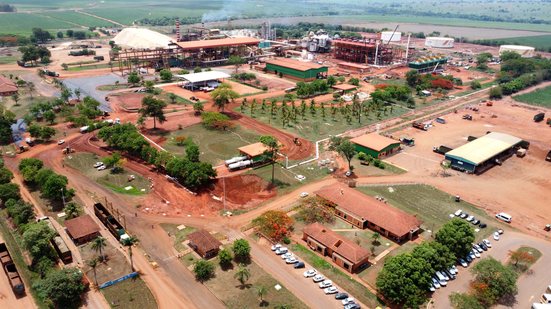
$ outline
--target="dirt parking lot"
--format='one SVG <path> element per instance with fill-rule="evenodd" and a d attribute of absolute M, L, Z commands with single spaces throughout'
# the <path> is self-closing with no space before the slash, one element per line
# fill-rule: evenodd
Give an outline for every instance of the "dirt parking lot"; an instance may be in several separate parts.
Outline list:
<path fill-rule="evenodd" d="M 543 228 L 545 224 L 551 223 L 551 214 L 548 210 L 551 188 L 551 181 L 548 177 L 551 171 L 551 164 L 543 159 L 551 147 L 551 128 L 543 123 L 535 123 L 532 119 L 538 110 L 532 107 L 518 105 L 508 100 L 495 102 L 493 107 L 481 106 L 479 112 L 463 110 L 443 116 L 446 120 L 446 124 L 434 123 L 434 127 L 427 131 L 423 131 L 409 127 L 393 134 L 394 138 L 406 136 L 415 138 L 415 146 L 406 148 L 400 153 L 386 160 L 408 170 L 407 174 L 396 176 L 398 179 L 428 183 L 451 194 L 456 194 L 468 201 L 483 208 L 491 215 L 503 211 L 513 215 L 513 226 L 535 234 L 550 236 Z M 445 145 L 454 148 L 466 144 L 468 135 L 483 136 L 488 131 L 502 132 L 516 136 L 530 142 L 530 148 L 525 158 L 512 157 L 506 160 L 502 166 L 496 166 L 480 175 L 471 175 L 449 170 L 450 177 L 442 177 L 443 171 L 439 164 L 445 158 L 431 150 L 433 146 Z M 474 119 L 470 121 L 460 119 L 464 113 L 472 114 Z M 498 116 L 492 119 L 492 115 Z"/>

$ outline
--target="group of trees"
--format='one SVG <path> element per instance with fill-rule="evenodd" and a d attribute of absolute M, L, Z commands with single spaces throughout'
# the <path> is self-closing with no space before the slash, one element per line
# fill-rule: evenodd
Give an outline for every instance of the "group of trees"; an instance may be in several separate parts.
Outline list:
<path fill-rule="evenodd" d="M 306 98 L 321 94 L 324 94 L 328 92 L 330 87 L 327 81 L 322 79 L 318 79 L 308 83 L 304 82 L 300 82 L 296 83 L 296 92 L 297 96 L 302 98 Z"/>
<path fill-rule="evenodd" d="M 458 258 L 462 258 L 471 250 L 474 239 L 474 229 L 466 222 L 459 219 L 452 219 L 444 225 L 437 233 L 434 241 L 426 241 L 419 245 L 410 253 L 399 254 L 386 260 L 382 269 L 377 278 L 376 285 L 379 291 L 391 302 L 409 307 L 416 308 L 425 302 L 427 291 L 431 284 L 431 278 L 436 271 L 449 268 Z"/>
<path fill-rule="evenodd" d="M 302 221 L 308 224 L 316 222 L 323 223 L 332 223 L 336 220 L 333 212 L 333 208 L 330 208 L 327 204 L 326 200 L 322 199 L 318 197 L 309 197 L 301 202 L 298 212 L 296 216 L 297 220 Z"/>
<path fill-rule="evenodd" d="M 249 242 L 244 239 L 239 239 L 234 241 L 231 247 L 231 251 L 223 248 L 218 254 L 219 258 L 220 267 L 224 270 L 231 268 L 233 260 L 240 264 L 239 270 L 235 273 L 235 278 L 239 280 L 243 286 L 250 277 L 250 273 L 244 265 L 250 263 L 250 252 L 251 248 Z M 197 281 L 203 282 L 208 280 L 215 275 L 215 265 L 210 261 L 203 260 L 201 259 L 194 264 L 193 272 Z"/>
<path fill-rule="evenodd" d="M 229 117 L 227 115 L 216 112 L 205 112 L 201 114 L 202 125 L 203 124 L 207 129 L 225 130 L 233 127 L 233 123 L 231 122 Z"/>
<path fill-rule="evenodd" d="M 450 296 L 450 300 L 456 309 L 479 309 L 492 307 L 499 301 L 503 299 L 508 300 L 517 293 L 517 287 L 516 282 L 519 275 L 510 267 L 502 264 L 490 256 L 478 262 L 471 270 L 474 276 L 474 280 L 470 283 L 471 289 L 469 294 L 461 293 L 455 293 Z"/>
<path fill-rule="evenodd" d="M 398 103 L 403 102 L 409 105 L 414 102 L 411 94 L 411 90 L 408 86 L 394 85 L 388 85 L 385 84 L 381 85 L 377 85 L 375 91 L 370 94 L 372 101 L 377 104 L 379 102 L 384 104 L 391 103 Z"/>
<path fill-rule="evenodd" d="M 12 134 L 11 125 L 16 122 L 15 118 L 16 118 L 14 113 L 0 106 L 0 144 L 5 145 L 6 145 L 12 142 Z"/>
<path fill-rule="evenodd" d="M 252 222 L 256 230 L 270 239 L 276 242 L 287 239 L 287 237 L 293 228 L 293 219 L 288 216 L 286 212 L 275 210 L 272 210 L 265 212 L 261 215 L 253 220 Z"/>
<path fill-rule="evenodd" d="M 102 127 L 98 133 L 98 137 L 105 141 L 109 147 L 127 153 L 127 154 L 141 159 L 160 168 L 165 168 L 169 175 L 176 178 L 183 185 L 193 190 L 197 190 L 210 184 L 212 179 L 216 177 L 216 173 L 211 164 L 199 161 L 199 151 L 197 146 L 193 144 L 188 144 L 186 148 L 186 156 L 176 157 L 170 153 L 165 151 L 159 151 L 151 146 L 144 137 L 140 134 L 135 126 L 130 123 L 113 126 Z"/>
<path fill-rule="evenodd" d="M 33 158 L 26 158 L 21 160 L 18 168 L 23 177 L 25 183 L 32 187 L 38 188 L 44 197 L 58 202 L 64 199 L 70 199 L 74 194 L 74 189 L 67 189 L 68 180 L 65 176 L 58 174 L 51 170 L 43 167 L 43 163 L 41 160 Z"/>
<path fill-rule="evenodd" d="M 518 53 L 510 52 L 504 52 L 501 56 L 502 63 L 500 73 L 499 71 L 497 80 L 500 86 L 494 88 L 490 94 L 490 98 L 499 98 L 503 95 L 510 95 L 529 87 L 551 79 L 551 60 L 542 57 L 526 58 L 522 58 Z"/>
<path fill-rule="evenodd" d="M 161 124 L 166 121 L 166 117 L 165 117 L 163 109 L 167 106 L 166 102 L 160 99 L 156 98 L 152 96 L 147 96 L 142 99 L 142 108 L 139 110 L 140 116 L 139 122 L 143 123 L 145 118 L 149 117 L 153 118 L 153 128 L 156 129 L 156 123 L 158 120 Z"/>
<path fill-rule="evenodd" d="M 56 130 L 54 128 L 46 126 L 42 126 L 33 123 L 28 127 L 28 131 L 31 137 L 37 139 L 48 141 L 56 134 Z"/>
<path fill-rule="evenodd" d="M 439 75 L 425 74 L 421 74 L 415 70 L 411 70 L 406 73 L 406 79 L 407 85 L 416 90 L 417 94 L 418 93 L 423 90 L 430 89 L 439 89 L 450 90 L 454 88 L 454 85 L 462 85 L 462 80 L 458 78 L 455 78 L 451 75 L 443 76 Z M 400 89 L 400 92 L 405 95 L 405 89 Z M 401 99 L 405 99 L 404 95 Z"/>
<path fill-rule="evenodd" d="M 33 65 L 37 65 L 37 61 L 46 64 L 50 62 L 51 52 L 47 48 L 43 46 L 28 45 L 26 46 L 22 46 L 18 49 L 21 54 L 21 61 L 24 63 L 30 62 Z"/>

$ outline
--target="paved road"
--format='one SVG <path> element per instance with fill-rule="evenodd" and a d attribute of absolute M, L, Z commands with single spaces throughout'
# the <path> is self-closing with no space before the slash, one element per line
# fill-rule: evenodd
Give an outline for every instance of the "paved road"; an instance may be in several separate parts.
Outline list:
<path fill-rule="evenodd" d="M 90 77 L 68 78 L 63 80 L 63 83 L 74 92 L 74 90 L 80 88 L 82 95 L 82 97 L 86 96 L 90 96 L 97 100 L 101 103 L 100 109 L 106 111 L 111 111 L 109 103 L 105 101 L 105 97 L 110 91 L 100 91 L 95 88 L 101 85 L 106 85 L 113 84 L 117 81 L 122 83 L 127 81 L 116 74 L 109 73 L 111 74 Z"/>
<path fill-rule="evenodd" d="M 511 306 L 512 307 L 500 305 L 496 308 L 514 308 L 523 309 L 530 308 L 531 304 L 537 301 L 548 285 L 551 284 L 551 278 L 549 268 L 551 264 L 551 243 L 528 235 L 515 232 L 506 232 L 498 242 L 491 240 L 493 247 L 481 256 L 486 257 L 490 255 L 503 263 L 507 261 L 509 250 L 515 250 L 522 246 L 529 246 L 537 249 L 544 255 L 530 268 L 534 271 L 532 275 L 523 274 L 518 281 L 518 293 L 516 296 L 516 303 Z M 449 295 L 453 292 L 466 292 L 469 288 L 469 283 L 473 278 L 470 272 L 471 266 L 467 269 L 460 267 L 460 273 L 456 280 L 449 282 L 447 287 L 436 291 L 433 296 L 434 304 L 434 308 L 441 309 L 452 308 L 449 299 Z"/>

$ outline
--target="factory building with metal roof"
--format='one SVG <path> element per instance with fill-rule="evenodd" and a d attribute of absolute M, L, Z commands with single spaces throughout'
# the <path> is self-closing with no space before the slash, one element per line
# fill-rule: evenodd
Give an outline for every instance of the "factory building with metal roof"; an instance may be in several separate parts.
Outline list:
<path fill-rule="evenodd" d="M 495 132 L 491 132 L 464 145 L 450 151 L 445 154 L 445 158 L 449 161 L 452 168 L 469 173 L 480 173 L 497 164 L 501 164 L 502 160 L 509 157 L 514 154 L 515 150 L 525 143 L 522 139 L 503 133 Z"/>

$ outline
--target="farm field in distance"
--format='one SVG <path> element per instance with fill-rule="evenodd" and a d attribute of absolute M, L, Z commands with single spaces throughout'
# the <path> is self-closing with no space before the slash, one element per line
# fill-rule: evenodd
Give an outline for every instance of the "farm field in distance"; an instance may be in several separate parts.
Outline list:
<path fill-rule="evenodd" d="M 512 97 L 517 101 L 532 105 L 540 106 L 550 108 L 551 106 L 551 86 L 549 86 L 544 88 L 536 90 L 535 91 Z"/>

